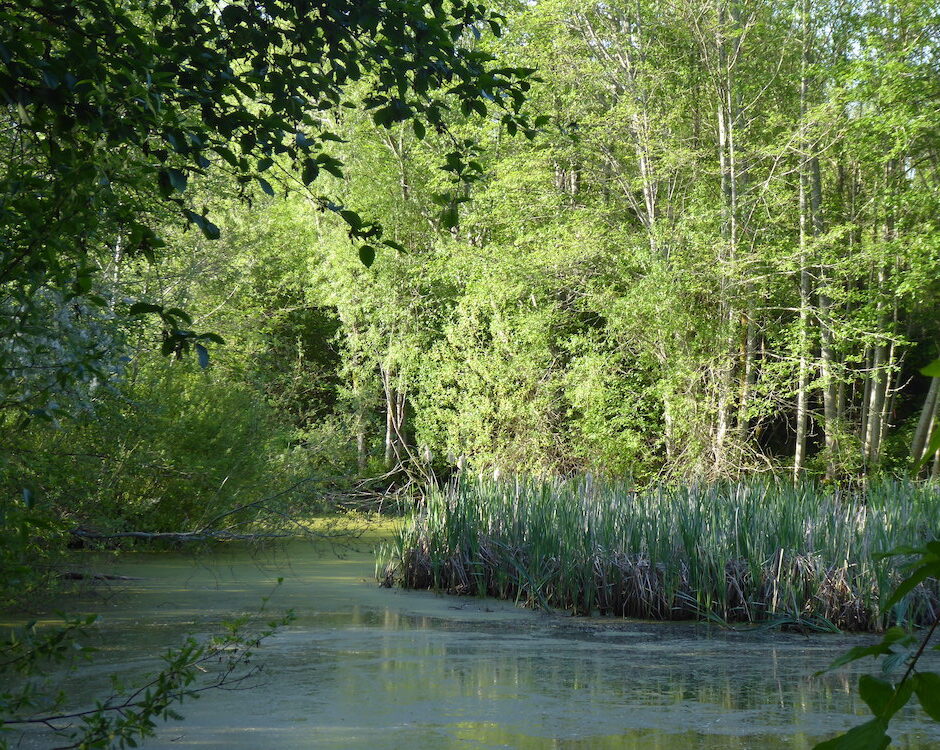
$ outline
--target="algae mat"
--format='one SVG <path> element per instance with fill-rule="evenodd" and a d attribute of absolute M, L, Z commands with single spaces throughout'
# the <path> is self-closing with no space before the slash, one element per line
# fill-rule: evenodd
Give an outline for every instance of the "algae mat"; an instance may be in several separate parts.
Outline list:
<path fill-rule="evenodd" d="M 701 625 L 582 620 L 514 608 L 511 603 L 380 589 L 374 582 L 372 557 L 366 549 L 346 553 L 343 559 L 310 545 L 295 545 L 274 555 L 225 550 L 193 557 L 181 554 L 132 554 L 96 567 L 99 571 L 142 579 L 96 586 L 94 590 L 56 603 L 60 608 L 101 612 L 98 659 L 61 683 L 78 707 L 105 693 L 112 671 L 130 680 L 156 666 L 156 655 L 189 634 L 206 635 L 222 620 L 251 609 L 270 593 L 269 612 L 294 608 L 295 622 L 268 640 L 257 655 L 264 664 L 263 681 L 251 689 L 211 691 L 181 708 L 185 719 L 161 725 L 157 737 L 144 741 L 145 748 L 408 748 L 412 750 L 462 748 L 642 748 L 651 750 L 808 748 L 819 739 L 854 724 L 866 711 L 853 690 L 858 672 L 846 671 L 814 678 L 810 675 L 848 647 L 870 639 L 842 636 L 728 632 Z M 893 733 L 897 747 L 912 750 L 940 747 L 940 734 L 917 708 L 909 707 L 898 718 Z M 44 748 L 62 744 L 38 733 L 22 737 L 20 747 Z"/>

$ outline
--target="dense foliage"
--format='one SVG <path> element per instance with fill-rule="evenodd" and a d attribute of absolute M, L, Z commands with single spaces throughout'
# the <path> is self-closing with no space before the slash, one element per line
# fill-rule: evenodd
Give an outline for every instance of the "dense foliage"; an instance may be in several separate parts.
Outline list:
<path fill-rule="evenodd" d="M 162 522 L 177 525 L 223 483 L 235 493 L 287 460 L 290 474 L 371 472 L 430 453 L 436 468 L 448 470 L 462 454 L 479 467 L 565 473 L 580 470 L 635 477 L 717 477 L 770 469 L 837 477 L 905 469 L 926 453 L 940 390 L 916 371 L 935 355 L 938 253 L 935 20 L 925 5 L 633 4 L 587 5 L 559 1 L 504 7 L 504 17 L 465 4 L 307 5 L 294 2 L 226 6 L 164 2 L 3 5 L 4 176 L 0 373 L 7 435 L 3 470 L 11 492 L 68 500 L 68 513 L 100 506 L 132 523 L 161 524 L 153 508 L 181 508 Z M 149 351 L 160 349 L 216 362 L 205 376 L 182 364 L 160 372 Z M 57 433 L 42 425 L 22 426 L 23 416 L 69 419 Z M 540 115 L 538 132 L 518 113 L 524 92 Z"/>
<path fill-rule="evenodd" d="M 872 4 L 590 4 L 555 1 L 517 7 L 502 38 L 473 41 L 502 59 L 538 67 L 542 79 L 527 92 L 535 108 L 551 120 L 530 140 L 508 137 L 498 118 L 447 117 L 447 135 L 379 125 L 367 113 L 350 111 L 336 126 L 349 176 L 323 182 L 407 251 L 386 248 L 366 271 L 342 221 L 301 197 L 231 209 L 251 234 L 227 256 L 243 273 L 227 276 L 232 296 L 215 320 L 250 321 L 268 332 L 254 363 L 241 365 L 303 432 L 341 436 L 345 466 L 409 461 L 428 448 L 441 469 L 463 454 L 477 467 L 563 473 L 585 470 L 638 479 L 716 477 L 771 470 L 838 478 L 909 469 L 911 453 L 922 459 L 935 418 L 938 389 L 917 370 L 936 355 L 938 298 L 937 39 L 935 18 L 923 3 Z M 449 161 L 453 137 L 480 150 L 468 164 L 478 178 L 454 193 Z M 200 279 L 193 287 L 196 299 L 219 282 Z M 233 349 L 251 334 L 241 325 Z M 257 368 L 272 356 L 284 366 Z"/>
<path fill-rule="evenodd" d="M 236 245 L 239 223 L 252 224 L 252 200 L 292 191 L 307 207 L 336 217 L 363 264 L 371 264 L 377 247 L 400 248 L 377 221 L 366 221 L 346 205 L 336 182 L 345 179 L 342 146 L 347 118 L 365 116 L 378 128 L 408 126 L 416 139 L 429 135 L 450 144 L 441 156 L 452 192 L 479 176 L 470 139 L 455 137 L 447 118 L 491 115 L 513 129 L 535 135 L 521 109 L 531 70 L 501 66 L 474 40 L 502 32 L 503 15 L 467 2 L 309 2 L 298 0 L 228 4 L 168 0 L 0 3 L 0 426 L 4 432 L 0 469 L 10 514 L 24 497 L 65 521 L 175 527 L 195 522 L 196 509 L 209 514 L 279 474 L 291 479 L 283 461 L 308 471 L 319 459 L 291 461 L 292 429 L 337 416 L 340 364 L 327 343 L 336 330 L 333 312 L 312 310 L 270 236 Z M 203 369 L 229 329 L 244 331 L 227 366 L 202 375 L 181 362 L 162 371 L 151 351 L 180 358 L 189 352 Z M 293 354 L 295 335 L 304 341 L 298 370 L 280 366 Z M 217 217 L 227 213 L 231 231 L 223 243 Z M 284 273 L 264 268 L 261 259 L 277 259 Z"/>

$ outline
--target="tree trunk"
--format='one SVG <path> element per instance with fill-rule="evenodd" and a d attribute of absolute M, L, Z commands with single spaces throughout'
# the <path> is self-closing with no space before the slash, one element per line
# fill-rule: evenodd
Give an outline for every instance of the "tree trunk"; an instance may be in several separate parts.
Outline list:
<path fill-rule="evenodd" d="M 938 394 L 940 394 L 940 378 L 934 377 L 931 381 L 918 424 L 913 437 L 911 449 L 912 460 L 916 463 L 922 460 L 936 421 L 936 416 L 938 400 Z"/>
<path fill-rule="evenodd" d="M 818 267 L 817 291 L 818 303 L 817 319 L 820 339 L 820 351 L 819 368 L 822 385 L 824 442 L 826 453 L 826 479 L 833 479 L 838 471 L 838 437 L 840 426 L 839 393 L 835 375 L 836 361 L 834 346 L 832 303 L 827 286 L 829 282 L 829 271 L 824 260 Z M 821 210 L 822 190 L 819 158 L 813 154 L 809 163 L 811 224 L 814 238 L 821 237 L 825 228 Z"/>
<path fill-rule="evenodd" d="M 885 368 L 888 355 L 888 348 L 883 341 L 876 344 L 871 372 L 869 376 L 870 383 L 864 449 L 864 454 L 866 466 L 873 467 L 877 465 L 880 455 L 880 439 L 882 432 L 882 426 L 883 410 L 887 385 L 887 380 Z"/>
<path fill-rule="evenodd" d="M 391 468 L 396 454 L 395 447 L 395 421 L 397 406 L 397 400 L 394 393 L 391 381 L 391 376 L 388 370 L 380 366 L 380 369 L 385 399 L 386 423 L 385 446 L 384 459 L 386 468 Z"/>
<path fill-rule="evenodd" d="M 810 183 L 808 153 L 811 148 L 807 138 L 803 132 L 800 139 L 801 150 L 799 172 L 799 293 L 800 303 L 799 312 L 798 353 L 799 357 L 795 423 L 795 444 L 793 469 L 794 479 L 798 479 L 804 470 L 807 446 L 809 367 L 809 324 L 812 286 L 808 265 L 807 248 L 810 229 Z M 808 0 L 802 0 L 801 21 L 803 40 L 800 91 L 800 130 L 805 131 L 809 82 L 808 76 L 809 54 Z"/>
<path fill-rule="evenodd" d="M 719 98 L 717 114 L 719 162 L 723 200 L 722 209 L 722 274 L 720 308 L 722 322 L 726 328 L 718 370 L 716 421 L 714 444 L 714 472 L 717 476 L 727 469 L 727 436 L 731 426 L 735 359 L 737 358 L 735 330 L 739 316 L 731 299 L 729 275 L 737 256 L 738 229 L 737 222 L 737 201 L 738 193 L 735 140 L 736 109 L 734 91 L 734 71 L 737 55 L 727 53 L 727 30 L 735 21 L 719 3 L 717 18 L 716 39 L 718 67 L 717 87 Z"/>

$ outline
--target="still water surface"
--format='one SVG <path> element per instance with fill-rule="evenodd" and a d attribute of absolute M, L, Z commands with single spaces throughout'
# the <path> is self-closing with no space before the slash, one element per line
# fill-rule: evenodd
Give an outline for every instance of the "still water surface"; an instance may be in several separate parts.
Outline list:
<path fill-rule="evenodd" d="M 253 609 L 276 587 L 267 607 L 271 613 L 293 608 L 297 619 L 263 645 L 264 683 L 249 690 L 211 691 L 181 709 L 186 719 L 165 724 L 144 748 L 361 749 L 541 748 L 687 750 L 810 748 L 815 741 L 858 722 L 865 712 L 853 689 L 858 672 L 844 671 L 813 679 L 813 672 L 860 639 L 844 636 L 728 632 L 704 625 L 585 620 L 518 609 L 510 603 L 380 589 L 374 583 L 372 555 L 364 548 L 340 558 L 323 549 L 297 544 L 272 555 L 227 549 L 197 556 L 175 553 L 126 555 L 95 570 L 142 579 L 95 586 L 95 590 L 57 603 L 62 609 L 99 611 L 98 659 L 62 684 L 80 705 L 107 693 L 108 675 L 115 671 L 130 680 L 156 667 L 156 655 L 191 633 L 201 636 L 214 633 L 220 621 Z M 917 707 L 901 712 L 892 732 L 900 749 L 940 748 L 940 734 Z M 36 734 L 22 739 L 21 748 L 47 748 L 57 743 Z"/>

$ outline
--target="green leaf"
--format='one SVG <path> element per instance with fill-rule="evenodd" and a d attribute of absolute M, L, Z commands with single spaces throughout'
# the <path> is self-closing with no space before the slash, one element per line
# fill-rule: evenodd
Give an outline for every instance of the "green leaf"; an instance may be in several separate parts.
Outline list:
<path fill-rule="evenodd" d="M 845 733 L 827 741 L 815 745 L 812 750 L 883 750 L 890 745 L 890 737 L 886 734 L 887 722 L 879 717 L 852 729 Z"/>
<path fill-rule="evenodd" d="M 218 227 L 204 216 L 192 211 L 188 209 L 183 209 L 183 214 L 191 221 L 197 225 L 208 239 L 214 240 L 220 238 L 220 231 Z"/>
<path fill-rule="evenodd" d="M 904 681 L 896 687 L 887 681 L 881 680 L 869 675 L 863 675 L 859 680 L 859 694 L 875 715 L 887 721 L 909 701 L 912 694 L 914 686 L 911 680 Z"/>
<path fill-rule="evenodd" d="M 164 306 L 142 302 L 136 302 L 131 307 L 129 311 L 131 315 L 137 315 L 149 313 L 157 313 L 162 312 Z"/>
<path fill-rule="evenodd" d="M 906 545 L 902 545 L 885 552 L 877 552 L 872 555 L 875 559 L 883 559 L 901 555 L 921 555 L 925 553 L 925 549 L 923 548 Z"/>
<path fill-rule="evenodd" d="M 201 334 L 198 338 L 215 343 L 219 345 L 224 345 L 225 341 L 220 335 L 210 332 L 208 333 Z"/>
<path fill-rule="evenodd" d="M 176 168 L 169 168 L 167 171 L 170 183 L 174 190 L 180 192 L 184 192 L 187 186 L 188 180 L 186 173 Z"/>
<path fill-rule="evenodd" d="M 918 472 L 928 461 L 932 460 L 937 451 L 940 450 L 940 424 L 934 428 L 927 445 L 921 458 L 918 462 L 915 468 Z"/>
<path fill-rule="evenodd" d="M 889 683 L 869 675 L 862 675 L 859 679 L 859 695 L 869 707 L 874 715 L 880 717 L 885 713 L 894 695 L 894 687 Z"/>
<path fill-rule="evenodd" d="M 912 633 L 899 626 L 894 626 L 886 630 L 881 641 L 884 644 L 889 644 L 904 641 L 913 641 L 914 637 Z"/>
<path fill-rule="evenodd" d="M 931 564 L 923 565 L 915 570 L 913 574 L 901 582 L 889 598 L 883 609 L 887 609 L 896 604 L 915 588 L 918 584 L 930 577 L 940 575 L 940 562 Z"/>
<path fill-rule="evenodd" d="M 89 273 L 82 273 L 77 277 L 73 283 L 73 293 L 81 295 L 88 293 L 91 289 L 92 279 Z"/>
<path fill-rule="evenodd" d="M 258 161 L 257 168 L 257 172 L 262 172 L 266 171 L 269 167 L 273 165 L 273 160 L 269 157 L 264 157 Z"/>
<path fill-rule="evenodd" d="M 913 689 L 917 696 L 921 706 L 928 715 L 936 721 L 940 721 L 940 674 L 933 672 L 919 672 L 912 678 Z"/>
<path fill-rule="evenodd" d="M 363 221 L 357 212 L 345 209 L 338 212 L 344 220 L 353 230 L 357 230 L 361 228 L 363 224 Z"/>
<path fill-rule="evenodd" d="M 862 646 L 854 647 L 836 659 L 824 670 L 815 673 L 817 676 L 826 672 L 844 665 L 869 656 L 877 656 L 893 653 L 890 644 L 883 642 L 866 647 Z"/>
<path fill-rule="evenodd" d="M 225 146 L 213 146 L 213 150 L 218 154 L 232 167 L 237 167 L 238 163 L 238 160 L 233 152 Z M 259 167 L 259 171 L 262 171 Z"/>
<path fill-rule="evenodd" d="M 205 370 L 209 365 L 209 354 L 206 348 L 201 344 L 195 342 L 195 349 L 200 367 Z"/>
<path fill-rule="evenodd" d="M 188 325 L 192 325 L 192 318 L 188 313 L 180 308 L 174 308 L 176 307 L 165 310 L 166 311 L 162 314 L 168 317 L 175 317 L 180 319 Z"/>
<path fill-rule="evenodd" d="M 412 120 L 412 128 L 416 137 L 420 140 L 424 140 L 426 133 L 426 129 L 423 123 L 418 120 Z"/>
<path fill-rule="evenodd" d="M 275 192 L 269 182 L 262 177 L 258 176 L 256 178 L 263 192 L 270 196 L 275 196 Z"/>
<path fill-rule="evenodd" d="M 940 359 L 938 359 L 933 361 L 921 369 L 920 373 L 926 376 L 933 377 L 940 377 Z"/>
<path fill-rule="evenodd" d="M 322 168 L 337 178 L 342 179 L 344 175 L 339 161 L 334 159 L 328 160 L 328 161 L 321 159 Z"/>
<path fill-rule="evenodd" d="M 307 158 L 304 162 L 302 170 L 302 180 L 305 185 L 311 184 L 317 177 L 319 173 L 319 166 L 315 160 L 311 158 Z"/>
<path fill-rule="evenodd" d="M 448 229 L 452 229 L 458 226 L 459 222 L 459 213 L 456 203 L 453 203 L 446 207 L 441 213 L 440 219 L 443 226 Z"/>
<path fill-rule="evenodd" d="M 364 245 L 359 248 L 359 257 L 364 266 L 368 268 L 374 263 L 376 253 L 374 247 L 368 245 Z"/>

